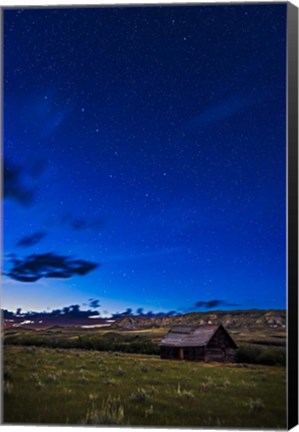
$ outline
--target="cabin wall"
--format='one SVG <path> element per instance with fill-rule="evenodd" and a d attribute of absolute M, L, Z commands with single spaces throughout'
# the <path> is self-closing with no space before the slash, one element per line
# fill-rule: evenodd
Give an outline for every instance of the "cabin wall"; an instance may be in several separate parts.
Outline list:
<path fill-rule="evenodd" d="M 205 351 L 205 361 L 229 362 L 233 362 L 235 361 L 236 353 L 236 349 L 231 348 L 207 347 Z"/>
<path fill-rule="evenodd" d="M 204 347 L 177 347 L 161 346 L 160 349 L 160 357 L 163 359 L 172 359 L 183 360 L 200 361 L 204 361 L 204 357 L 205 353 L 204 351 Z"/>
<path fill-rule="evenodd" d="M 209 342 L 208 345 L 209 348 L 235 348 L 235 346 L 231 339 L 223 328 L 219 328 Z"/>
<path fill-rule="evenodd" d="M 230 362 L 234 362 L 236 361 L 236 357 L 237 351 L 235 348 L 226 348 L 226 354 L 225 361 Z"/>
<path fill-rule="evenodd" d="M 202 347 L 185 347 L 184 350 L 184 358 L 185 360 L 196 361 L 204 361 L 204 348 Z"/>
<path fill-rule="evenodd" d="M 230 362 L 234 362 L 236 357 L 236 349 L 232 348 L 208 347 L 186 347 L 182 348 L 176 347 L 161 346 L 160 351 L 160 357 L 163 359 L 184 360 L 191 361 L 205 361 Z"/>

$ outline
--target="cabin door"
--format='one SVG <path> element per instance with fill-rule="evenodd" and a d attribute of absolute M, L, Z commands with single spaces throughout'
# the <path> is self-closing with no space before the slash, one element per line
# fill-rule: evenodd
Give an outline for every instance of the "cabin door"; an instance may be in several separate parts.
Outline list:
<path fill-rule="evenodd" d="M 225 348 L 222 348 L 222 361 L 225 361 L 226 357 L 226 353 Z"/>
<path fill-rule="evenodd" d="M 179 348 L 179 359 L 182 360 L 184 359 L 184 349 L 183 348 Z"/>

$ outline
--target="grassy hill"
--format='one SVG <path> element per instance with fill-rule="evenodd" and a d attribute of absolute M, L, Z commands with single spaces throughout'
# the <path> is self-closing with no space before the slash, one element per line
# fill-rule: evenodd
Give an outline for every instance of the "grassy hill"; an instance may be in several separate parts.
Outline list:
<path fill-rule="evenodd" d="M 226 364 L 185 362 L 162 360 L 157 356 L 90 351 L 11 346 L 4 346 L 4 422 L 18 424 L 76 424 L 150 426 L 186 427 L 282 429 L 286 428 L 285 368 L 255 365 Z"/>

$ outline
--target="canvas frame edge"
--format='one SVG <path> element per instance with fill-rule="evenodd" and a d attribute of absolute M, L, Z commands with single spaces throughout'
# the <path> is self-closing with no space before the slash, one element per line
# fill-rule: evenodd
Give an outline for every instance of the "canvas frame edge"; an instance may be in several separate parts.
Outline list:
<path fill-rule="evenodd" d="M 294 427 L 298 424 L 298 8 L 294 5 L 288 2 L 287 7 L 287 119 L 287 224 L 287 329 L 287 428 L 290 429 Z"/>

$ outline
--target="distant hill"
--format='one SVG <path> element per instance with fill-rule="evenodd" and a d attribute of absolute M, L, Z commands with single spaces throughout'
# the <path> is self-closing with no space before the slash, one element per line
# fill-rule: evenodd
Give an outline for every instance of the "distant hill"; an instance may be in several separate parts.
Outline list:
<path fill-rule="evenodd" d="M 236 310 L 234 311 L 194 312 L 185 314 L 168 316 L 148 316 L 144 315 L 134 316 L 127 316 L 116 319 L 96 317 L 91 318 L 85 317 L 81 318 L 62 315 L 54 316 L 45 314 L 41 317 L 35 318 L 18 317 L 14 316 L 9 319 L 4 318 L 2 322 L 4 329 L 16 327 L 18 328 L 37 329 L 58 327 L 97 328 L 102 328 L 121 330 L 131 330 L 172 327 L 174 325 L 205 325 L 222 324 L 229 329 L 260 329 L 271 328 L 284 329 L 286 326 L 286 310 Z"/>
<path fill-rule="evenodd" d="M 174 325 L 210 325 L 222 323 L 227 328 L 271 328 L 280 328 L 282 329 L 286 327 L 286 310 L 238 310 L 234 311 L 195 312 L 168 317 L 127 316 L 120 319 L 113 323 L 111 327 L 121 329 L 132 329 L 151 328 L 170 327 Z"/>

